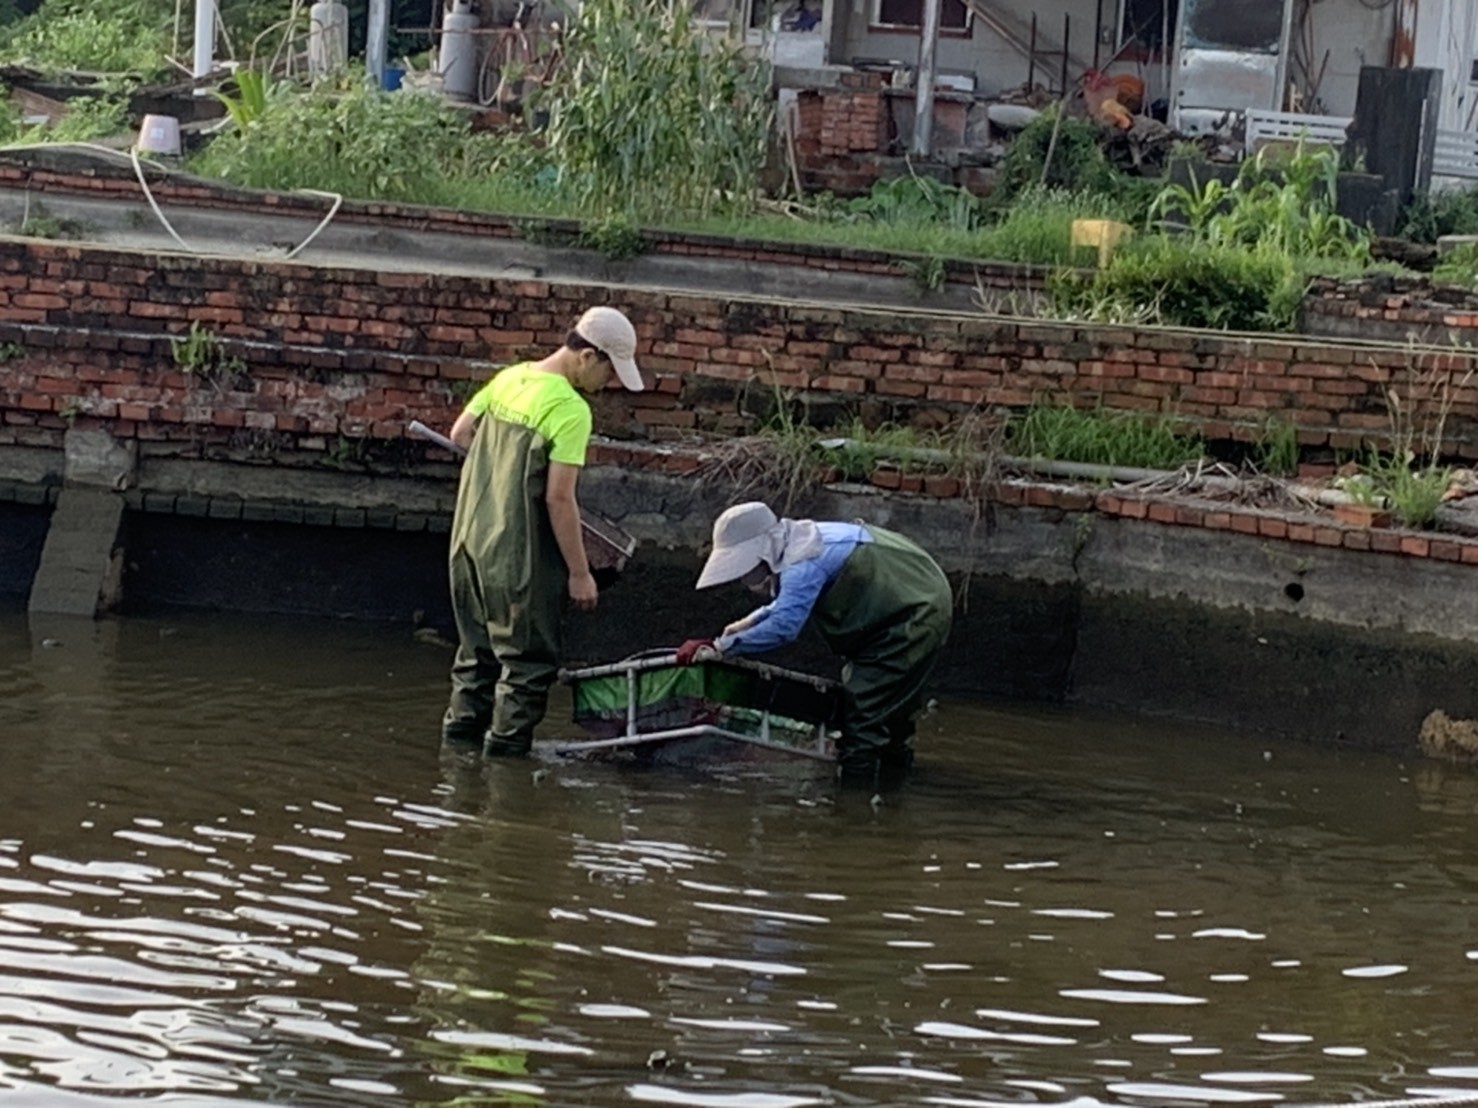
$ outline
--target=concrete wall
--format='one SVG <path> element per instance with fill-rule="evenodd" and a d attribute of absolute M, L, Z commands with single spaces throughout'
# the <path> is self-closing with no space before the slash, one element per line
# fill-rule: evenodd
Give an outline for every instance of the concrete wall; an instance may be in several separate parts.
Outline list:
<path fill-rule="evenodd" d="M 1061 50 L 1064 14 L 1069 15 L 1072 23 L 1071 49 L 1076 60 L 1068 65 L 1070 82 L 1092 62 L 1094 23 L 1098 0 L 1046 0 L 1035 5 L 1027 0 L 989 0 L 985 6 L 1023 43 L 1029 40 L 1032 13 L 1039 15 L 1039 50 L 1045 54 Z M 978 93 L 989 96 L 1025 83 L 1029 71 L 1026 56 L 977 18 L 965 35 L 945 34 L 938 40 L 937 65 L 941 72 L 961 72 L 975 74 Z M 869 28 L 877 0 L 837 0 L 835 18 L 840 27 L 840 53 L 832 55 L 832 61 L 847 64 L 856 58 L 892 59 L 909 68 L 917 65 L 920 35 L 912 31 L 882 31 Z M 1061 58 L 1044 56 L 1038 64 L 1037 83 L 1058 86 Z M 1118 5 L 1111 0 L 1105 4 L 1105 23 L 1111 26 Z M 1116 49 L 1116 43 L 1102 49 L 1104 59 Z"/>

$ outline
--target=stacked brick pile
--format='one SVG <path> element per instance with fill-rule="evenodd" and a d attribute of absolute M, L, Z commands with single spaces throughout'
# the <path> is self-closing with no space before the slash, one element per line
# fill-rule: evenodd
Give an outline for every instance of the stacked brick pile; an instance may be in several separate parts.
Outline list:
<path fill-rule="evenodd" d="M 794 142 L 798 170 L 806 185 L 842 193 L 864 192 L 879 176 L 878 156 L 889 152 L 889 119 L 884 98 L 882 74 L 845 73 L 838 89 L 803 90 L 797 94 Z"/>

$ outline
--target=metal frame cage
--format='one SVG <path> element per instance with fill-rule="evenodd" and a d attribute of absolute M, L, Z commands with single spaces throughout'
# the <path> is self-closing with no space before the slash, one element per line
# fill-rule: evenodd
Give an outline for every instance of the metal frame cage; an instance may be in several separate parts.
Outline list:
<path fill-rule="evenodd" d="M 574 695 L 574 721 L 593 738 L 553 743 L 548 749 L 558 754 L 637 753 L 690 740 L 706 739 L 740 744 L 739 754 L 769 753 L 829 761 L 832 757 L 828 726 L 836 717 L 841 687 L 835 681 L 746 659 L 724 659 L 681 666 L 670 649 L 634 655 L 618 662 L 560 672 L 561 680 L 570 685 Z"/>

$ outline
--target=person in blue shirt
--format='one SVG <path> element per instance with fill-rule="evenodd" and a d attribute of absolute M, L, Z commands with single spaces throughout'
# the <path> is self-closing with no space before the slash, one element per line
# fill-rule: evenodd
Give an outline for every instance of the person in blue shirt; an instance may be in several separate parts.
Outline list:
<path fill-rule="evenodd" d="M 738 580 L 770 601 L 711 639 L 690 639 L 679 648 L 676 659 L 684 665 L 714 657 L 757 655 L 794 642 L 809 622 L 829 647 L 845 659 L 838 751 L 839 775 L 848 782 L 875 783 L 880 772 L 906 769 L 912 763 L 915 722 L 928 681 L 952 625 L 953 597 L 949 582 L 935 560 L 906 537 L 870 524 L 780 519 L 763 503 L 749 502 L 728 509 L 714 522 L 713 547 L 696 585 L 699 590 Z"/>

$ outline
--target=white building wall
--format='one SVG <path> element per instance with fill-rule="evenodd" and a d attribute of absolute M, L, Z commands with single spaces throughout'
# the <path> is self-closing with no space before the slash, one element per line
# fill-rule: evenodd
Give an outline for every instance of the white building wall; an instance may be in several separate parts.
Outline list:
<path fill-rule="evenodd" d="M 1294 109 L 1305 113 L 1350 116 L 1354 114 L 1360 70 L 1365 65 L 1390 65 L 1392 36 L 1396 25 L 1397 12 L 1395 2 L 1379 7 L 1367 0 L 1311 0 L 1295 13 L 1290 81 L 1299 100 Z"/>

